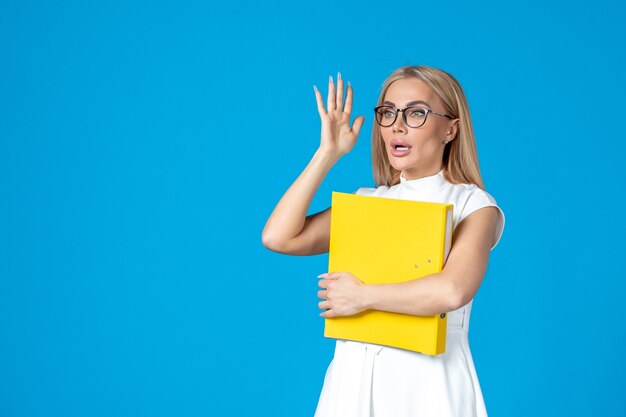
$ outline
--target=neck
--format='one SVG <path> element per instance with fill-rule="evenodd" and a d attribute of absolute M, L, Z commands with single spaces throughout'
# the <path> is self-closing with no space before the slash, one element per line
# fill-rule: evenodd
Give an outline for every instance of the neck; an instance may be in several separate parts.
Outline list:
<path fill-rule="evenodd" d="M 437 174 L 442 170 L 442 165 L 422 169 L 416 168 L 409 170 L 404 170 L 401 175 L 407 180 L 412 180 L 426 177 L 433 176 Z"/>

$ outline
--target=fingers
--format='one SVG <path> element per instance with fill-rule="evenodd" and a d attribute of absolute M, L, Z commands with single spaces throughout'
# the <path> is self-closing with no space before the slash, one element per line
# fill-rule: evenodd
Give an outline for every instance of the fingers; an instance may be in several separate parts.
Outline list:
<path fill-rule="evenodd" d="M 324 317 L 325 318 L 332 318 L 337 316 L 337 315 L 334 310 L 335 309 L 330 309 L 321 313 L 320 316 Z"/>
<path fill-rule="evenodd" d="M 363 125 L 365 120 L 364 116 L 359 116 L 353 121 L 352 131 L 358 136 Z"/>
<path fill-rule="evenodd" d="M 325 310 L 320 313 L 321 318 L 322 317 L 327 318 L 335 317 L 336 315 L 334 309 L 328 304 L 324 304 L 323 302 L 319 304 L 321 309 Z"/>
<path fill-rule="evenodd" d="M 318 291 L 318 297 L 323 299 L 325 300 L 318 303 L 318 307 L 323 310 L 327 310 L 321 313 L 320 316 L 325 317 L 330 317 L 328 312 L 331 307 L 330 306 L 330 302 L 327 298 L 327 291 Z"/>
<path fill-rule="evenodd" d="M 329 274 L 324 274 L 323 278 L 325 278 L 318 281 L 318 286 L 325 289 L 329 289 L 332 282 L 336 280 L 340 277 L 339 273 L 333 273 Z M 323 276 L 319 276 L 318 278 L 322 277 Z"/>
<path fill-rule="evenodd" d="M 342 73 L 338 72 L 337 81 L 337 90 L 335 108 L 341 111 L 342 111 L 343 107 L 343 103 L 344 87 L 343 81 L 341 77 L 341 74 Z"/>
<path fill-rule="evenodd" d="M 344 106 L 344 82 L 339 71 L 337 78 L 337 82 L 336 85 L 331 75 L 329 78 L 328 94 L 326 108 L 324 108 L 323 97 L 315 85 L 314 86 L 318 110 L 321 115 L 337 109 L 345 113 L 351 113 L 352 109 L 353 95 L 353 89 L 349 82 L 347 88 L 345 95 L 346 102 Z"/>
<path fill-rule="evenodd" d="M 324 106 L 323 99 L 321 94 L 315 85 L 314 84 L 314 89 L 316 98 L 317 106 L 320 116 L 322 116 L 326 114 L 326 110 Z"/>
<path fill-rule="evenodd" d="M 334 84 L 332 76 L 329 76 L 328 98 L 327 99 L 327 111 L 329 112 L 335 109 L 336 102 L 335 89 L 335 84 Z"/>
<path fill-rule="evenodd" d="M 352 87 L 348 81 L 348 83 L 346 95 L 346 99 L 344 109 L 343 111 L 346 113 L 351 113 L 352 109 L 353 95 L 353 91 Z"/>

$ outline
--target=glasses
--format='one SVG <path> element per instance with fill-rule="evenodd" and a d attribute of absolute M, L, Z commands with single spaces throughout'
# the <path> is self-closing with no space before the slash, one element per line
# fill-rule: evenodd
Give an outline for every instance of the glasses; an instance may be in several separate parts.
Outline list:
<path fill-rule="evenodd" d="M 419 107 L 409 107 L 402 109 L 396 109 L 391 106 L 380 106 L 375 108 L 374 109 L 377 123 L 383 127 L 389 127 L 395 123 L 399 112 L 401 112 L 403 117 L 404 123 L 411 128 L 419 128 L 425 123 L 429 113 L 431 113 L 451 119 L 455 119 L 451 116 L 425 108 Z"/>

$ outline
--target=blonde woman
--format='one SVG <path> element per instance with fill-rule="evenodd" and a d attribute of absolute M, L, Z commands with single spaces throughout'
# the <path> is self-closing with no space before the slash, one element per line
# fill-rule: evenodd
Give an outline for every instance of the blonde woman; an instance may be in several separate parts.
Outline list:
<path fill-rule="evenodd" d="M 319 283 L 321 316 L 326 318 L 351 315 L 370 309 L 417 315 L 433 315 L 448 311 L 447 345 L 445 354 L 431 356 L 396 348 L 337 339 L 334 357 L 328 368 L 316 411 L 315 417 L 415 417 L 431 416 L 435 417 L 486 416 L 486 409 L 468 343 L 469 322 L 472 302 L 486 272 L 490 251 L 498 242 L 504 226 L 504 216 L 493 197 L 485 191 L 481 177 L 469 109 L 463 90 L 456 79 L 444 71 L 426 66 L 400 67 L 385 80 L 376 108 L 372 136 L 372 154 L 375 188 L 359 188 L 357 194 L 363 195 L 454 204 L 452 248 L 442 272 L 411 281 L 396 284 L 366 285 L 348 271 L 323 274 Z M 353 148 L 364 121 L 364 116 L 357 117 L 350 126 L 353 90 L 348 82 L 344 100 L 344 84 L 339 73 L 336 84 L 330 76 L 326 107 L 320 92 L 314 89 L 322 126 L 320 145 L 309 164 L 280 200 L 267 222 L 263 234 L 263 244 L 273 251 L 295 255 L 323 254 L 329 250 L 330 209 L 307 216 L 310 202 L 325 176 L 336 162 Z"/>

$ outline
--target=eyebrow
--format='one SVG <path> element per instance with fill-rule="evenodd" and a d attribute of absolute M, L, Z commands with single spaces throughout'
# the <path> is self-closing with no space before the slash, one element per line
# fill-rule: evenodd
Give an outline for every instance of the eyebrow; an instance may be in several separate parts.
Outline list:
<path fill-rule="evenodd" d="M 429 107 L 433 107 L 430 104 L 425 101 L 421 100 L 417 100 L 415 101 L 407 102 L 406 107 L 418 104 L 424 104 Z M 384 101 L 383 104 L 388 105 L 395 107 L 395 103 L 388 101 Z"/>

